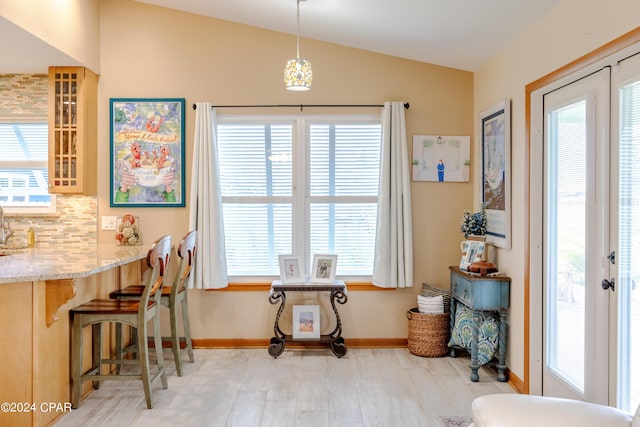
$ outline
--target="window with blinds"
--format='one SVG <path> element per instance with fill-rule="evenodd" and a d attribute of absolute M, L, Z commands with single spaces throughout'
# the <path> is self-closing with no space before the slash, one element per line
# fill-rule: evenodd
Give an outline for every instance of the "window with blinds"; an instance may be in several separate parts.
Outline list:
<path fill-rule="evenodd" d="M 279 275 L 278 254 L 304 255 L 307 273 L 314 254 L 338 254 L 337 274 L 342 277 L 369 279 L 372 273 L 377 210 L 377 198 L 380 158 L 381 128 L 379 116 L 348 116 L 313 118 L 241 118 L 230 116 L 218 116 L 217 137 L 220 167 L 228 274 L 238 281 Z"/>
<path fill-rule="evenodd" d="M 30 122 L 26 123 L 6 122 L 0 122 L 0 205 L 8 212 L 50 211 L 55 209 L 55 197 L 48 194 L 48 127 L 46 122 Z"/>

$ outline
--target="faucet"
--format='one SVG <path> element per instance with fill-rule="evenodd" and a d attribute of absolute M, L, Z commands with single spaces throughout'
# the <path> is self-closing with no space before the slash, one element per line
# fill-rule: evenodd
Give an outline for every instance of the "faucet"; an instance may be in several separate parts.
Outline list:
<path fill-rule="evenodd" d="M 0 245 L 3 245 L 7 243 L 8 239 L 12 236 L 13 232 L 10 227 L 10 224 L 8 223 L 5 225 L 4 211 L 1 205 L 0 207 Z"/>

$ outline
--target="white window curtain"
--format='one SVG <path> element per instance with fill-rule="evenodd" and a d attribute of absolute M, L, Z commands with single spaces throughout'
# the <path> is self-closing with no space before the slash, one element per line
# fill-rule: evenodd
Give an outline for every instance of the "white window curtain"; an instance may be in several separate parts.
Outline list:
<path fill-rule="evenodd" d="M 404 288 L 413 286 L 413 272 L 412 231 L 409 163 L 405 120 L 404 102 L 385 102 L 382 114 L 382 138 L 377 223 L 374 262 L 372 283 L 376 286 L 387 288 Z"/>
<path fill-rule="evenodd" d="M 197 230 L 198 238 L 196 250 L 196 262 L 190 278 L 189 288 L 204 289 L 216 289 L 223 288 L 228 286 L 221 190 L 220 185 L 216 135 L 216 113 L 210 103 L 198 102 L 196 108 L 195 133 L 193 155 L 190 200 L 190 230 Z"/>

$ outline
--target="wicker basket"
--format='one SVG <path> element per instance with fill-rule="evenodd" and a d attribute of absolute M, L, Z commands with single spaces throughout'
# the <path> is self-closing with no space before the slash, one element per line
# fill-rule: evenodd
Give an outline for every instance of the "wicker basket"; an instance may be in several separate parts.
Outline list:
<path fill-rule="evenodd" d="M 414 355 L 430 357 L 440 357 L 444 356 L 448 353 L 449 327 L 449 313 L 435 314 L 430 314 L 420 313 L 417 308 L 413 308 L 407 311 L 408 325 L 408 349 Z"/>

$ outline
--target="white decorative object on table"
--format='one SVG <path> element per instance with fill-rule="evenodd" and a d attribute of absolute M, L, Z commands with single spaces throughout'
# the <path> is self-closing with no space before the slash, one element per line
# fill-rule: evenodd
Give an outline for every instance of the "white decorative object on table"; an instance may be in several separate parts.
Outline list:
<path fill-rule="evenodd" d="M 140 223 L 139 217 L 129 214 L 116 218 L 116 239 L 120 245 L 142 245 L 142 239 L 139 227 Z"/>

